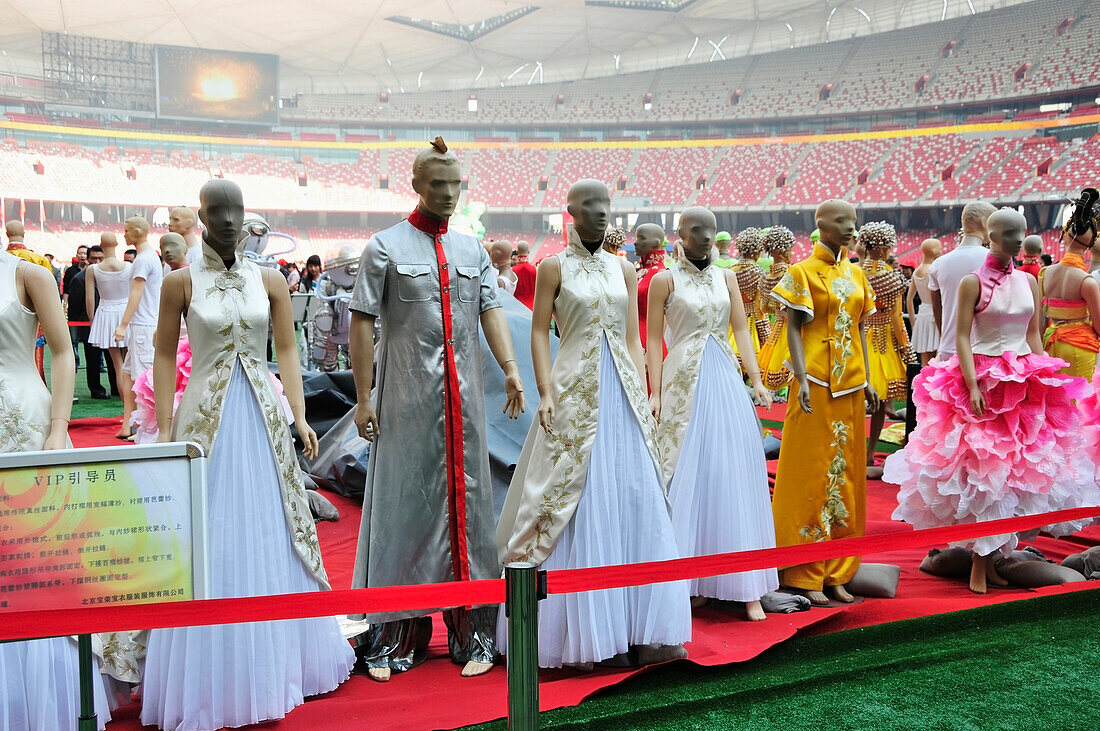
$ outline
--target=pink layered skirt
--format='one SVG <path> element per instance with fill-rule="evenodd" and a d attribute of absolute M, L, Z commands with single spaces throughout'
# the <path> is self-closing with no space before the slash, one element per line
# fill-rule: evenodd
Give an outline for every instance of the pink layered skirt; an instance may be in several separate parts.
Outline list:
<path fill-rule="evenodd" d="M 1037 514 L 1100 504 L 1100 493 L 1095 482 L 1094 446 L 1084 443 L 1084 418 L 1073 400 L 1086 398 L 1093 392 L 1087 380 L 1059 374 L 1066 362 L 1040 353 L 1020 356 L 1008 351 L 1001 356 L 974 355 L 976 377 L 987 406 L 981 416 L 975 415 L 956 355 L 946 362 L 932 361 L 915 380 L 913 397 L 917 412 L 917 426 L 904 449 L 886 458 L 883 480 L 899 485 L 898 506 L 892 516 L 920 529 Z M 958 543 L 980 555 L 1012 551 L 1018 543 L 1018 534 L 1000 534 Z M 1045 526 L 1043 530 L 1059 536 L 1077 531 L 1091 520 Z"/>

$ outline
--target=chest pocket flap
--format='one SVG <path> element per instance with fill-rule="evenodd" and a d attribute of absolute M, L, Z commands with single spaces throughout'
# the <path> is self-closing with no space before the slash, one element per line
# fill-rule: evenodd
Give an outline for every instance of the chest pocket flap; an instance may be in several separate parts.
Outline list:
<path fill-rule="evenodd" d="M 454 269 L 458 275 L 457 289 L 460 300 L 466 302 L 473 302 L 478 300 L 480 285 L 480 268 L 477 266 L 455 266 Z"/>
<path fill-rule="evenodd" d="M 395 268 L 398 274 L 397 280 L 398 286 L 398 295 L 401 300 L 409 302 L 426 301 L 431 299 L 433 287 L 432 277 L 428 276 L 431 272 L 430 264 L 396 264 Z"/>

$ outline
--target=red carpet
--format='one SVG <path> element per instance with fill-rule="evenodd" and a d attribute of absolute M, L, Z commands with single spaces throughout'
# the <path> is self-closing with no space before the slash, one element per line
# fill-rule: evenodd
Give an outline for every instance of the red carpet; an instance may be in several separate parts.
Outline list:
<path fill-rule="evenodd" d="M 751 623 L 720 609 L 696 610 L 689 661 L 708 666 L 748 661 L 798 632 L 823 633 L 1032 597 L 1089 588 L 1084 582 L 1039 590 L 993 589 L 984 597 L 970 593 L 965 583 L 934 578 L 917 570 L 927 551 L 912 550 L 885 553 L 865 558 L 869 562 L 897 564 L 903 569 L 896 599 L 866 599 L 852 606 L 821 608 L 789 615 L 769 615 L 765 622 Z M 265 724 L 264 728 L 281 730 L 349 727 L 364 722 L 378 729 L 449 729 L 503 717 L 506 713 L 506 677 L 503 664 L 481 678 L 464 679 L 446 657 L 446 634 L 441 620 L 437 617 L 431 659 L 419 668 L 382 685 L 356 675 L 332 693 L 306 703 L 282 721 Z M 317 524 L 331 583 L 337 588 L 349 587 L 361 509 L 350 500 L 325 493 L 342 512 L 339 522 Z M 540 708 L 546 710 L 576 704 L 600 689 L 621 682 L 641 669 L 598 669 L 588 674 L 571 671 L 543 671 L 540 677 Z M 890 520 L 897 489 L 874 480 L 868 485 L 868 533 L 907 532 L 911 527 Z M 71 432 L 78 447 L 120 443 L 112 438 L 119 422 L 99 419 L 75 421 Z M 1100 542 L 1100 529 L 1094 527 L 1069 541 L 1041 537 L 1032 543 L 1055 561 Z M 136 704 L 118 710 L 110 728 L 131 731 L 141 728 Z M 783 404 L 773 410 L 781 419 Z"/>

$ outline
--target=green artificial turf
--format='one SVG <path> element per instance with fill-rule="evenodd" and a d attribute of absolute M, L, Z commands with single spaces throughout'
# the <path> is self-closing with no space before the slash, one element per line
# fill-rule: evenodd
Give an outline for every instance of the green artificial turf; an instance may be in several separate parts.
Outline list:
<path fill-rule="evenodd" d="M 822 635 L 795 638 L 751 662 L 706 669 L 682 662 L 658 668 L 613 687 L 578 706 L 540 714 L 542 729 L 636 729 L 640 731 L 707 729 L 971 729 L 984 731 L 1026 729 L 1100 729 L 1100 687 L 1095 680 L 1100 664 L 1100 630 L 1097 626 L 1100 589 L 1008 603 Z M 502 721 L 467 728 L 486 731 L 506 728 Z"/>
<path fill-rule="evenodd" d="M 83 348 L 80 348 L 81 362 L 76 373 L 74 388 L 74 395 L 78 400 L 73 403 L 71 419 L 77 419 L 95 417 L 117 417 L 121 415 L 123 410 L 121 399 L 117 397 L 104 400 L 92 399 L 87 384 Z M 45 368 L 47 385 L 50 381 L 51 360 L 48 347 L 45 351 Z M 100 379 L 104 389 L 109 391 L 110 386 L 106 371 L 103 371 Z"/>

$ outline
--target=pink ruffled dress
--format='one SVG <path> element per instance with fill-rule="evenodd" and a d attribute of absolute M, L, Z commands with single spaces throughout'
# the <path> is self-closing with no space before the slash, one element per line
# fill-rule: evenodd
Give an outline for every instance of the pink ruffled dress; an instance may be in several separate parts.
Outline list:
<path fill-rule="evenodd" d="M 894 517 L 921 529 L 1037 514 L 1100 504 L 1091 449 L 1083 441 L 1082 418 L 1074 402 L 1092 393 L 1086 379 L 1059 374 L 1066 362 L 1031 350 L 1025 338 L 1035 305 L 1028 275 L 1021 271 L 1003 271 L 990 278 L 982 276 L 989 262 L 978 273 L 983 289 L 971 334 L 977 380 L 987 406 L 981 417 L 974 414 L 957 355 L 945 362 L 933 361 L 914 379 L 913 394 L 918 423 L 905 448 L 886 458 L 883 480 L 900 486 Z M 956 543 L 983 556 L 1000 550 L 1007 555 L 1016 547 L 1020 534 L 1002 534 Z M 1059 536 L 1075 532 L 1091 521 L 1046 525 L 1043 530 Z"/>

